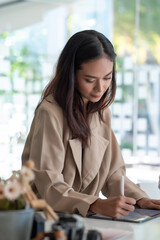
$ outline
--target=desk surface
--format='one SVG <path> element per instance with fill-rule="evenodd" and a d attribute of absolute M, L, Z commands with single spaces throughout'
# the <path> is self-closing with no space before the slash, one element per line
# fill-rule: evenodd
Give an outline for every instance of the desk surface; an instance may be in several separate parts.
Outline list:
<path fill-rule="evenodd" d="M 142 223 L 136 223 L 122 222 L 106 220 L 88 219 L 84 218 L 86 228 L 89 229 L 103 228 L 107 229 L 108 228 L 121 229 L 126 230 L 131 232 L 131 234 L 125 236 L 120 238 L 122 240 L 159 240 L 160 238 L 160 217 L 159 217 L 152 220 Z"/>
<path fill-rule="evenodd" d="M 87 229 L 106 228 L 104 229 L 110 228 L 124 230 L 128 231 L 131 233 L 128 235 L 126 235 L 120 238 L 120 240 L 160 240 L 160 217 L 159 217 L 152 220 L 142 223 L 138 223 L 122 222 L 118 221 L 102 220 L 98 219 L 84 218 L 84 220 L 86 228 Z M 46 231 L 49 231 L 53 222 L 54 221 L 47 221 L 45 227 Z"/>

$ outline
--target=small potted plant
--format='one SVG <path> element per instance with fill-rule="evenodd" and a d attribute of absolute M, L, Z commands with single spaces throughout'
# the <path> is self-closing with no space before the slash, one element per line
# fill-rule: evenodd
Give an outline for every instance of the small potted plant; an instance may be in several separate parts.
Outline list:
<path fill-rule="evenodd" d="M 44 211 L 45 221 L 53 219 L 57 221 L 59 217 L 57 215 L 51 207 L 46 201 L 42 199 L 38 199 L 32 190 L 30 184 L 34 177 L 34 173 L 32 169 L 34 168 L 34 163 L 32 160 L 28 160 L 24 166 L 20 169 L 22 170 L 14 171 L 10 178 L 6 180 L 0 179 L 0 239 L 7 240 L 29 240 L 31 235 L 32 226 L 34 214 L 34 209 L 42 210 Z"/>
<path fill-rule="evenodd" d="M 29 240 L 32 228 L 33 219 L 34 215 L 34 209 L 28 204 L 26 204 L 26 198 L 28 194 L 28 189 L 30 189 L 30 183 L 34 178 L 34 174 L 32 170 L 33 162 L 29 160 L 26 165 L 27 166 L 22 166 L 21 170 L 17 171 L 13 171 L 12 176 L 6 180 L 0 179 L 0 239 L 7 240 Z"/>

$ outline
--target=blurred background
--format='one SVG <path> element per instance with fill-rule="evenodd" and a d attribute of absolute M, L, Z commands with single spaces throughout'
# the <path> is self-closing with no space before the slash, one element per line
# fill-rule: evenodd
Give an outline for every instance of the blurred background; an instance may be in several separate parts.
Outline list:
<path fill-rule="evenodd" d="M 40 99 L 41 93 L 53 74 L 55 65 L 60 52 L 64 46 L 69 37 L 78 31 L 86 29 L 94 29 L 101 32 L 113 42 L 117 55 L 117 90 L 115 102 L 111 105 L 112 117 L 112 126 L 122 151 L 123 156 L 127 166 L 127 173 L 130 178 L 136 182 L 153 181 L 157 182 L 158 180 L 160 165 L 160 29 L 159 25 L 160 19 L 160 13 L 159 0 L 61 0 L 0 0 L 0 177 L 8 177 L 13 169 L 19 169 L 21 166 L 21 155 L 34 113 L 34 110 Z"/>

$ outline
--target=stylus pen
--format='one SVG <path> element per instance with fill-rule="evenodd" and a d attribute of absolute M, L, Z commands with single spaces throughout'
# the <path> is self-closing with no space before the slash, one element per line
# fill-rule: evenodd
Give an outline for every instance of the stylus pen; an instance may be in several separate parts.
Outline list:
<path fill-rule="evenodd" d="M 124 196 L 124 176 L 121 176 L 121 195 Z"/>

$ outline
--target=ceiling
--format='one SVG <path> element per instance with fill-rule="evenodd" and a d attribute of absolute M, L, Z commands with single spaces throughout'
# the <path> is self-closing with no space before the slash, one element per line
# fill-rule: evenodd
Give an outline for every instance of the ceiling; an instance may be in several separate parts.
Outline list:
<path fill-rule="evenodd" d="M 73 0 L 0 0 L 0 8 L 5 7 L 12 6 L 16 4 L 16 5 L 24 2 L 40 3 L 51 4 L 64 4 L 73 2 Z"/>
<path fill-rule="evenodd" d="M 6 31 L 12 31 L 16 29 L 24 27 L 40 21 L 42 20 L 44 14 L 48 11 L 56 7 L 57 7 L 68 4 L 78 1 L 79 0 L 0 0 L 0 33 Z"/>

